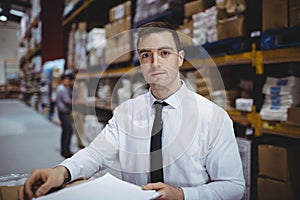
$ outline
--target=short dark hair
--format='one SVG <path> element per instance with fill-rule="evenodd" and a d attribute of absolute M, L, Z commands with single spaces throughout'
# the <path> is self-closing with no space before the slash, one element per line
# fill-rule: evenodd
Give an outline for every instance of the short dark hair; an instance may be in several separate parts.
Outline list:
<path fill-rule="evenodd" d="M 72 75 L 66 74 L 62 74 L 60 78 L 62 79 L 60 80 L 63 80 L 67 78 L 71 80 L 72 80 Z"/>
<path fill-rule="evenodd" d="M 177 50 L 177 51 L 181 50 L 181 47 L 179 37 L 174 26 L 166 22 L 158 21 L 152 21 L 154 22 L 149 22 L 142 25 L 138 27 L 138 31 L 137 29 L 138 34 L 137 47 L 139 46 L 139 42 L 141 38 L 141 37 L 154 33 L 166 31 L 171 33 L 173 37 Z"/>

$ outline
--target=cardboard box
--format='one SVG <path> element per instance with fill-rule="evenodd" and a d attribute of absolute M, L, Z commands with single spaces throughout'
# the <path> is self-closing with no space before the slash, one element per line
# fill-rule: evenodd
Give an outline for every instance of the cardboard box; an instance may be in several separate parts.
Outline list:
<path fill-rule="evenodd" d="M 18 200 L 18 190 L 19 190 L 21 186 L 0 186 L 0 200 Z M 71 187 L 85 182 L 88 180 L 76 180 L 76 181 L 63 185 L 62 188 L 66 188 Z"/>
<path fill-rule="evenodd" d="M 132 29 L 131 28 L 131 18 L 132 17 L 128 16 L 125 18 L 121 19 L 117 21 L 117 25 L 119 29 L 118 32 L 118 33 Z"/>
<path fill-rule="evenodd" d="M 195 0 L 197 1 L 192 1 L 184 4 L 184 14 L 185 18 L 191 18 L 193 14 L 200 13 L 198 12 L 203 12 L 208 8 L 214 5 L 214 1 L 210 0 Z"/>
<path fill-rule="evenodd" d="M 106 38 L 108 38 L 112 37 L 117 34 L 119 33 L 119 31 L 118 22 L 116 21 L 105 25 L 106 34 Z"/>
<path fill-rule="evenodd" d="M 293 185 L 300 185 L 300 168 L 299 151 L 299 147 L 292 145 L 288 147 L 282 147 L 273 145 L 263 144 L 258 146 L 258 172 L 259 176 L 262 176 L 279 180 L 286 182 L 292 182 Z"/>
<path fill-rule="evenodd" d="M 291 7 L 289 11 L 290 23 L 290 27 L 294 27 L 295 26 L 300 25 L 300 6 L 298 7 Z"/>
<path fill-rule="evenodd" d="M 231 13 L 231 15 L 226 12 L 226 9 L 222 9 L 217 7 L 217 19 L 220 20 L 229 18 L 233 16 Z"/>
<path fill-rule="evenodd" d="M 259 145 L 258 148 L 259 175 L 261 176 L 265 176 L 271 178 L 283 181 L 289 181 L 288 161 L 287 158 L 287 150 L 286 148 L 270 145 Z"/>
<path fill-rule="evenodd" d="M 287 116 L 287 121 L 295 124 L 300 124 L 300 107 L 290 107 L 289 109 L 288 107 Z"/>
<path fill-rule="evenodd" d="M 295 25 L 300 25 L 300 1 L 298 0 L 289 0 L 289 17 L 290 19 L 289 23 L 290 27 L 297 26 Z"/>
<path fill-rule="evenodd" d="M 21 187 L 19 186 L 0 186 L 0 200 L 18 200 L 18 189 Z"/>
<path fill-rule="evenodd" d="M 243 15 L 237 15 L 235 16 L 230 18 L 219 20 L 218 21 L 217 27 L 218 31 L 218 40 L 237 37 L 246 35 L 245 34 L 245 30 L 244 17 Z"/>
<path fill-rule="evenodd" d="M 83 31 L 81 32 L 86 32 L 87 27 L 87 23 L 85 22 L 79 22 L 78 25 L 78 30 Z"/>
<path fill-rule="evenodd" d="M 263 31 L 274 29 L 285 28 L 283 27 L 288 27 L 288 0 L 263 0 L 263 8 L 262 12 L 263 22 L 262 27 Z"/>
<path fill-rule="evenodd" d="M 258 199 L 259 200 L 290 200 L 294 199 L 291 185 L 289 183 L 280 181 L 274 180 L 267 178 L 258 177 L 257 181 Z"/>
<path fill-rule="evenodd" d="M 126 17 L 127 16 L 131 16 L 131 1 L 127 1 L 123 3 L 113 7 L 109 10 L 109 21 L 112 22 L 116 20 L 118 20 Z"/>
<path fill-rule="evenodd" d="M 192 37 L 193 39 L 193 20 L 189 19 L 185 19 L 184 22 L 184 24 L 179 27 L 178 32 L 179 37 L 180 41 L 182 47 L 188 46 L 192 46 L 193 44 Z"/>
<path fill-rule="evenodd" d="M 132 56 L 132 37 L 131 32 L 125 32 L 121 34 L 119 34 L 115 37 L 113 37 L 108 40 L 107 41 L 107 46 L 105 54 L 105 60 L 106 64 L 117 63 L 125 62 L 130 61 L 130 60 Z"/>
<path fill-rule="evenodd" d="M 114 36 L 124 31 L 130 30 L 132 27 L 131 18 L 129 15 L 128 17 L 115 21 L 111 23 L 106 24 L 105 27 L 106 34 L 106 38 L 109 38 Z"/>

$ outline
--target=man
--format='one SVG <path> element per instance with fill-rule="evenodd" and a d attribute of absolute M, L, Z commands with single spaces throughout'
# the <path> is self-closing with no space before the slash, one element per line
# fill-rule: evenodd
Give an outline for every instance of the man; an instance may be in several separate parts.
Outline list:
<path fill-rule="evenodd" d="M 144 78 L 150 85 L 149 92 L 123 103 L 114 110 L 114 115 L 105 128 L 89 146 L 75 154 L 72 158 L 66 160 L 55 168 L 34 171 L 25 183 L 24 190 L 19 190 L 21 199 L 24 191 L 29 198 L 46 194 L 51 188 L 60 186 L 65 182 L 72 181 L 80 177 L 87 178 L 93 175 L 97 171 L 111 166 L 114 160 L 119 159 L 123 180 L 139 185 L 145 190 L 157 190 L 161 195 L 159 199 L 183 200 L 196 199 L 241 199 L 243 195 L 245 184 L 243 176 L 242 166 L 233 130 L 232 122 L 225 111 L 203 97 L 189 90 L 185 84 L 179 77 L 179 69 L 184 60 L 184 51 L 180 50 L 180 45 L 177 33 L 171 26 L 163 22 L 151 22 L 139 28 L 137 44 L 140 64 Z M 152 142 L 158 138 L 152 133 L 157 117 L 159 104 L 163 123 L 163 129 L 159 131 L 161 135 L 161 148 L 153 147 Z M 33 193 L 31 188 L 38 181 L 42 181 L 42 185 Z M 159 172 L 157 177 L 154 172 Z M 162 159 L 161 164 L 158 159 Z"/>
<path fill-rule="evenodd" d="M 61 77 L 61 82 L 58 86 L 56 92 L 56 104 L 58 111 L 59 118 L 61 123 L 62 132 L 61 137 L 61 155 L 66 158 L 68 158 L 72 156 L 73 155 L 70 150 L 71 136 L 72 138 L 73 131 L 72 127 L 71 110 L 70 110 L 72 102 L 71 98 L 70 85 L 70 76 L 65 74 L 64 73 Z"/>

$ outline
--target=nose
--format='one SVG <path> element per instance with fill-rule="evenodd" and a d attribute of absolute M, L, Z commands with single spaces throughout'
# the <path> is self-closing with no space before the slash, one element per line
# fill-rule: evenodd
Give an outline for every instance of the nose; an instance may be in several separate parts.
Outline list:
<path fill-rule="evenodd" d="M 159 63 L 159 56 L 157 51 L 154 51 L 152 54 L 152 64 L 154 65 L 158 65 Z"/>

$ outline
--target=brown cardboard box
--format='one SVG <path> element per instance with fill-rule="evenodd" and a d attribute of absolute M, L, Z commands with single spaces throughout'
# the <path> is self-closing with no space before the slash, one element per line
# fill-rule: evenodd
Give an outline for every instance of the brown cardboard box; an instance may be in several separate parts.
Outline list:
<path fill-rule="evenodd" d="M 106 30 L 107 44 L 105 55 L 105 60 L 106 64 L 125 62 L 129 61 L 131 58 L 132 52 L 131 54 L 132 48 L 132 40 L 131 31 L 129 31 L 131 28 L 131 17 L 128 16 L 128 17 L 115 21 L 112 23 L 108 24 L 105 26 Z"/>
<path fill-rule="evenodd" d="M 220 20 L 232 17 L 233 16 L 235 15 L 231 15 L 226 12 L 226 9 L 222 9 L 217 7 L 217 19 Z"/>
<path fill-rule="evenodd" d="M 114 36 L 119 33 L 119 31 L 118 22 L 116 21 L 105 25 L 106 34 L 106 38 L 109 38 Z"/>
<path fill-rule="evenodd" d="M 300 123 L 300 107 L 290 107 L 289 109 L 288 107 L 287 116 L 287 121 L 292 123 L 297 124 L 299 125 Z"/>
<path fill-rule="evenodd" d="M 263 0 L 263 12 L 262 10 L 263 16 L 263 23 L 262 27 L 263 31 L 274 29 L 282 28 L 284 27 L 288 27 L 288 0 Z"/>
<path fill-rule="evenodd" d="M 298 25 L 300 25 L 300 1 L 298 0 L 289 0 L 289 13 L 290 23 L 289 21 L 290 27 L 292 27 Z"/>
<path fill-rule="evenodd" d="M 78 25 L 78 30 L 83 31 L 81 32 L 86 32 L 87 24 L 86 22 L 79 22 Z"/>
<path fill-rule="evenodd" d="M 113 35 L 112 28 L 112 23 L 107 23 L 109 24 L 105 24 L 104 26 L 106 33 L 106 38 L 108 38 L 112 36 Z"/>
<path fill-rule="evenodd" d="M 21 187 L 19 186 L 9 186 L 11 187 L 5 186 L 0 186 L 0 200 L 17 200 L 18 198 L 18 189 Z"/>
<path fill-rule="evenodd" d="M 115 36 L 120 33 L 124 31 L 130 30 L 132 28 L 131 25 L 131 17 L 129 16 L 121 19 L 105 25 L 106 34 L 106 38 L 114 37 Z"/>
<path fill-rule="evenodd" d="M 197 1 L 192 1 L 184 4 L 184 15 L 186 18 L 190 18 L 193 14 L 200 12 L 203 12 L 208 8 L 214 5 L 214 2 L 211 0 L 195 0 Z"/>
<path fill-rule="evenodd" d="M 18 200 L 18 191 L 21 186 L 0 186 L 0 200 Z M 79 180 L 63 185 L 62 188 L 66 188 L 71 187 L 78 184 L 86 182 L 88 180 Z"/>
<path fill-rule="evenodd" d="M 291 182 L 294 188 L 300 187 L 300 172 L 299 147 L 296 145 L 290 145 L 287 147 L 282 147 L 273 145 L 263 144 L 258 146 L 258 172 L 259 176 L 262 176 L 286 182 Z"/>
<path fill-rule="evenodd" d="M 115 37 L 113 37 L 108 40 L 107 41 L 107 46 L 105 54 L 105 60 L 106 64 L 116 63 L 125 62 L 129 61 L 131 58 L 132 52 L 131 54 L 132 48 L 132 37 L 130 32 L 125 32 L 121 34 L 120 34 Z"/>
<path fill-rule="evenodd" d="M 261 176 L 265 176 L 271 178 L 283 181 L 289 181 L 288 161 L 287 156 L 287 150 L 286 148 L 270 145 L 259 145 L 258 148 L 259 175 Z"/>
<path fill-rule="evenodd" d="M 242 15 L 237 15 L 235 16 L 230 18 L 219 20 L 218 21 L 217 27 L 218 31 L 218 40 L 234 37 L 244 36 L 245 34 L 244 16 Z"/>
<path fill-rule="evenodd" d="M 259 200 L 290 200 L 294 199 L 291 185 L 287 182 L 284 182 L 271 179 L 267 178 L 258 177 L 257 181 L 258 199 Z"/>
<path fill-rule="evenodd" d="M 119 32 L 117 33 L 121 32 L 126 31 L 131 29 L 131 18 L 132 17 L 128 16 L 125 18 L 121 19 L 117 21 L 119 29 Z"/>
<path fill-rule="evenodd" d="M 189 19 L 185 19 L 184 22 L 184 24 L 179 27 L 178 32 L 179 37 L 180 41 L 182 47 L 186 46 L 190 46 L 193 45 L 192 39 L 193 35 L 193 20 Z"/>
<path fill-rule="evenodd" d="M 123 3 L 113 7 L 109 10 L 109 21 L 112 22 L 116 20 L 118 20 L 126 17 L 127 16 L 131 16 L 131 1 L 127 1 Z"/>

